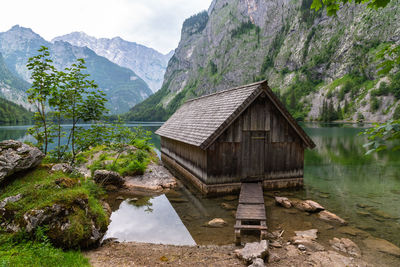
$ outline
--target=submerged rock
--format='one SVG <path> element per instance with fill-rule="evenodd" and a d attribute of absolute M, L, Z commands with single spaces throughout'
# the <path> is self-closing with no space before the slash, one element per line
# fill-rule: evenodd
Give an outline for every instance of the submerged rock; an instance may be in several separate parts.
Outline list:
<path fill-rule="evenodd" d="M 301 238 L 303 238 L 313 240 L 317 239 L 317 237 L 318 229 L 309 229 L 311 230 L 299 231 L 295 231 L 296 237 Z"/>
<path fill-rule="evenodd" d="M 400 248 L 395 245 L 392 243 L 386 240 L 377 238 L 370 237 L 370 238 L 363 240 L 365 246 L 373 250 L 375 250 L 398 257 L 400 257 Z"/>
<path fill-rule="evenodd" d="M 223 209 L 230 210 L 236 210 L 236 206 L 233 205 L 228 203 L 222 203 L 221 206 Z"/>
<path fill-rule="evenodd" d="M 302 211 L 314 213 L 315 212 L 323 211 L 325 208 L 318 203 L 314 201 L 310 200 L 306 200 L 304 201 L 303 201 L 295 203 L 295 208 L 296 208 Z"/>
<path fill-rule="evenodd" d="M 26 144 L 19 141 L 11 140 L 7 140 L 0 142 L 0 184 L 7 180 L 5 179 L 15 173 L 26 170 L 38 166 L 41 162 L 45 155 L 37 148 Z"/>
<path fill-rule="evenodd" d="M 286 208 L 291 208 L 292 206 L 292 204 L 290 200 L 289 199 L 285 197 L 281 197 L 275 196 L 275 200 L 276 204 L 282 206 Z"/>
<path fill-rule="evenodd" d="M 245 244 L 244 248 L 235 250 L 235 253 L 237 257 L 245 261 L 246 263 L 250 263 L 257 258 L 263 259 L 263 260 L 267 257 L 268 253 L 268 244 L 266 240 L 263 240 L 259 242 L 247 243 Z"/>
<path fill-rule="evenodd" d="M 224 219 L 218 218 L 214 218 L 214 219 L 208 222 L 206 226 L 210 227 L 214 227 L 218 228 L 226 226 L 227 224 Z"/>
<path fill-rule="evenodd" d="M 112 185 L 119 187 L 120 187 L 124 184 L 124 180 L 121 175 L 116 172 L 105 170 L 97 170 L 94 172 L 94 176 L 93 178 L 95 182 L 103 186 Z"/>
<path fill-rule="evenodd" d="M 239 199 L 238 198 L 238 196 L 236 195 L 226 195 L 228 196 L 224 196 L 223 199 L 223 200 L 227 201 L 231 201 Z"/>
<path fill-rule="evenodd" d="M 347 238 L 340 238 L 340 239 L 336 237 L 329 241 L 329 242 L 332 247 L 337 250 L 348 254 L 355 257 L 359 257 L 361 256 L 361 252 L 359 248 L 354 242 Z"/>
<path fill-rule="evenodd" d="M 338 223 L 339 224 L 343 225 L 347 225 L 347 223 L 346 221 L 335 214 L 325 210 L 323 211 L 322 211 L 318 214 L 320 219 L 330 222 Z"/>
<path fill-rule="evenodd" d="M 369 235 L 368 233 L 364 231 L 353 227 L 347 226 L 343 226 L 338 229 L 339 232 L 345 234 L 353 236 L 368 237 Z"/>
<path fill-rule="evenodd" d="M 292 239 L 293 244 L 297 245 L 298 249 L 303 250 L 316 251 L 320 251 L 324 250 L 324 247 L 315 241 L 317 238 L 318 229 L 310 229 L 310 230 L 300 231 L 295 231 L 296 237 L 295 235 Z"/>

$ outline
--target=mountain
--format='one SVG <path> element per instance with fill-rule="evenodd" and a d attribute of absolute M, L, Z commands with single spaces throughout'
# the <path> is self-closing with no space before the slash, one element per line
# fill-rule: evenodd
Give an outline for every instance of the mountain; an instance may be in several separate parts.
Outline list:
<path fill-rule="evenodd" d="M 99 55 L 105 57 L 111 61 L 119 65 L 130 69 L 133 71 L 147 83 L 154 93 L 161 88 L 165 71 L 169 60 L 173 54 L 173 51 L 165 55 L 164 55 L 153 49 L 136 43 L 127 41 L 119 37 L 111 38 L 113 39 L 102 38 L 98 39 L 88 35 L 83 32 L 72 32 L 72 33 L 54 38 L 51 42 L 62 41 L 67 42 L 75 46 L 84 47 L 88 47 Z"/>
<path fill-rule="evenodd" d="M 400 76 L 394 73 L 383 77 L 378 75 L 376 69 L 379 62 L 374 55 L 386 44 L 400 43 L 399 0 L 392 0 L 386 8 L 375 10 L 367 8 L 363 5 L 348 4 L 338 12 L 338 17 L 327 17 L 326 10 L 314 11 L 310 10 L 311 0 L 288 1 L 224 0 L 214 0 L 208 10 L 191 17 L 183 23 L 180 42 L 167 67 L 162 88 L 148 99 L 134 107 L 125 117 L 132 120 L 158 120 L 168 118 L 185 100 L 208 93 L 264 79 L 268 80 L 270 86 L 278 95 L 297 119 L 316 120 L 342 119 L 350 121 L 364 120 L 373 121 L 384 121 L 392 117 L 400 117 Z"/>
<path fill-rule="evenodd" d="M 0 97 L 0 123 L 13 123 L 24 122 L 28 122 L 32 121 L 33 117 L 33 113 L 27 110 L 23 107 Z"/>
<path fill-rule="evenodd" d="M 18 77 L 17 75 L 10 71 L 4 61 L 2 54 L 0 52 L 0 97 L 8 100 L 13 102 L 26 108 L 30 108 L 30 104 L 27 101 L 26 95 L 26 91 L 30 86 L 30 84 L 24 80 Z"/>
<path fill-rule="evenodd" d="M 74 46 L 66 42 L 59 41 L 54 43 L 50 43 L 28 28 L 24 28 L 17 25 L 13 27 L 7 32 L 0 33 L 0 52 L 3 55 L 5 64 L 10 71 L 29 82 L 30 75 L 26 65 L 29 58 L 37 54 L 37 50 L 42 46 L 49 47 L 54 63 L 58 69 L 63 69 L 70 66 L 78 58 L 84 58 L 86 62 L 87 72 L 90 76 L 98 84 L 100 89 L 104 91 L 108 100 L 107 106 L 113 114 L 122 113 L 128 111 L 130 107 L 147 98 L 152 92 L 144 81 L 131 70 L 120 66 L 97 54 L 87 47 L 80 47 Z"/>

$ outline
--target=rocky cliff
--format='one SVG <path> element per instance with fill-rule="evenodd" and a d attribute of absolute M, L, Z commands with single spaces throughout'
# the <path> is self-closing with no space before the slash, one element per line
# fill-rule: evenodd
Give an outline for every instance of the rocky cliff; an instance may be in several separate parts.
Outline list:
<path fill-rule="evenodd" d="M 136 43 L 127 41 L 119 37 L 111 38 L 113 39 L 102 38 L 98 39 L 88 35 L 83 32 L 72 32 L 72 33 L 54 38 L 51 42 L 60 41 L 65 41 L 75 46 L 84 47 L 88 47 L 99 55 L 105 57 L 111 61 L 119 65 L 130 69 L 133 71 L 147 83 L 154 93 L 161 88 L 165 71 L 169 60 L 173 53 L 173 51 L 165 55 L 164 55 L 153 49 Z"/>
<path fill-rule="evenodd" d="M 337 17 L 328 17 L 324 9 L 318 12 L 309 9 L 313 0 L 214 0 L 209 9 L 186 20 L 183 25 L 180 43 L 168 65 L 162 89 L 146 101 L 134 107 L 127 118 L 138 120 L 166 119 L 170 115 L 187 99 L 227 88 L 263 79 L 268 79 L 270 86 L 279 96 L 296 118 L 315 120 L 319 119 L 330 120 L 334 119 L 383 121 L 393 116 L 400 116 L 400 76 L 393 73 L 385 77 L 377 76 L 375 54 L 384 44 L 400 42 L 400 6 L 398 0 L 393 0 L 385 9 L 371 10 L 362 5 L 347 5 L 339 12 Z"/>
<path fill-rule="evenodd" d="M 0 34 L 0 52 L 4 58 L 4 62 L 6 66 L 14 76 L 23 78 L 26 82 L 30 82 L 30 74 L 26 66 L 28 59 L 38 53 L 37 50 L 42 46 L 49 47 L 54 63 L 61 70 L 75 62 L 77 58 L 84 58 L 86 62 L 87 71 L 99 86 L 106 94 L 108 101 L 108 107 L 113 114 L 125 112 L 137 103 L 147 98 L 152 92 L 143 80 L 131 70 L 120 66 L 97 54 L 87 47 L 78 47 L 65 42 L 60 41 L 53 43 L 48 42 L 30 29 L 21 27 L 17 25 L 8 31 Z M 10 89 L 5 98 L 9 99 L 13 101 L 17 98 L 16 91 L 24 91 L 27 87 L 25 82 L 25 85 L 14 88 L 15 90 Z M 26 104 L 26 98 L 23 98 Z"/>

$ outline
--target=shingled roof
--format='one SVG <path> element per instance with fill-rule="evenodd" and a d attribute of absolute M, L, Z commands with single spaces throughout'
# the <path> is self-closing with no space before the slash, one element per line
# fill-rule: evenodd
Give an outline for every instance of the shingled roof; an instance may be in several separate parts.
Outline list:
<path fill-rule="evenodd" d="M 262 92 L 266 92 L 269 98 L 303 140 L 306 145 L 311 148 L 316 147 L 313 142 L 288 112 L 270 89 L 266 81 L 263 81 L 255 83 L 225 90 L 190 100 L 184 103 L 155 133 L 161 136 L 196 146 L 206 150 L 223 132 Z"/>

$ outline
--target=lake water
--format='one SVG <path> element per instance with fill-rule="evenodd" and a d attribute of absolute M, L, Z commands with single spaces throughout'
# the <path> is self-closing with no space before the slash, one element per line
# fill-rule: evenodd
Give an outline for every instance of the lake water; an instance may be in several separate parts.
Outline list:
<path fill-rule="evenodd" d="M 305 158 L 304 181 L 305 185 L 303 190 L 287 191 L 279 194 L 295 198 L 316 200 L 331 211 L 348 220 L 350 224 L 366 231 L 376 237 L 384 238 L 400 246 L 400 152 L 384 152 L 367 156 L 362 146 L 366 141 L 365 137 L 357 134 L 365 128 L 349 124 L 303 124 L 304 128 L 317 145 L 314 150 L 306 151 Z M 113 212 L 107 237 L 115 237 L 122 241 L 138 241 L 171 244 L 221 244 L 232 243 L 234 218 L 232 209 L 220 207 L 223 202 L 235 207 L 238 201 L 233 198 L 205 198 L 186 185 L 182 185 L 176 190 L 162 196 L 124 196 L 124 200 L 116 200 L 116 196 L 110 196 Z M 276 209 L 271 198 L 266 198 L 268 225 L 272 229 L 282 227 L 295 229 L 296 224 L 310 225 L 315 218 L 311 215 L 308 221 L 296 221 L 290 219 L 291 214 L 285 213 L 284 209 Z M 0 140 L 8 139 L 31 140 L 26 134 L 27 126 L 0 126 Z M 219 228 L 206 228 L 203 224 L 217 216 L 227 220 L 229 227 Z M 142 126 L 153 132 L 162 124 L 156 123 L 147 123 Z M 153 142 L 156 148 L 160 147 L 160 138 L 153 134 Z M 132 123 L 127 125 L 133 127 L 139 124 Z M 323 224 L 312 227 L 325 227 Z"/>

